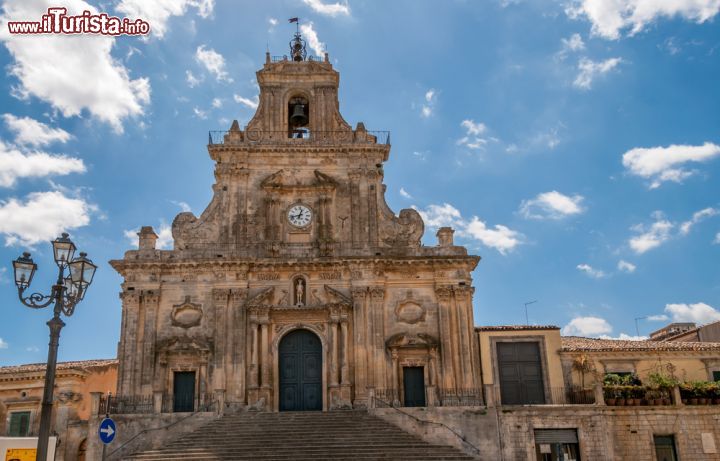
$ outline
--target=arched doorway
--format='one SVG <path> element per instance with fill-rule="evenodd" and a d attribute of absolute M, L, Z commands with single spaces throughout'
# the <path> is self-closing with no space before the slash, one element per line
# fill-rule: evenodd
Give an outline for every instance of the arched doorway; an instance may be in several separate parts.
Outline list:
<path fill-rule="evenodd" d="M 289 333 L 282 338 L 279 347 L 279 411 L 299 411 L 322 410 L 322 346 L 319 338 L 313 333 L 307 330 L 299 329 Z"/>

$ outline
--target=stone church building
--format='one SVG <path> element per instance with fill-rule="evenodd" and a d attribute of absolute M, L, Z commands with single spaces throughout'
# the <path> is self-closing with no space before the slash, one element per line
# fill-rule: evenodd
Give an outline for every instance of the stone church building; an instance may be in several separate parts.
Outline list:
<path fill-rule="evenodd" d="M 677 334 L 676 326 L 647 341 L 625 341 L 561 336 L 559 327 L 544 325 L 474 326 L 472 273 L 481 258 L 454 244 L 452 228 L 439 228 L 435 245 L 423 246 L 424 222 L 415 209 L 392 211 L 384 200 L 383 165 L 390 156 L 390 133 L 368 131 L 362 122 L 352 128 L 341 115 L 338 97 L 339 76 L 327 57 L 307 57 L 301 36 L 296 34 L 288 56 L 267 57 L 257 76 L 260 91 L 258 111 L 243 129 L 234 121 L 228 131 L 210 133 L 207 149 L 216 166 L 212 200 L 202 214 L 180 213 L 172 224 L 173 250 L 160 250 L 152 227 L 141 228 L 138 248 L 109 263 L 122 277 L 122 319 L 117 361 L 117 387 L 109 393 L 105 383 L 115 375 L 115 363 L 69 363 L 56 395 L 74 397 L 56 402 L 54 428 L 61 440 L 56 460 L 397 459 L 585 461 L 633 459 L 639 461 L 720 460 L 720 343 L 703 340 L 694 329 Z M 37 433 L 42 366 L 0 367 L 0 436 L 31 436 Z M 106 414 L 114 418 L 118 431 L 105 456 L 96 431 Z"/>
<path fill-rule="evenodd" d="M 339 75 L 327 58 L 273 59 L 267 54 L 265 67 L 256 74 L 260 92 L 257 112 L 243 131 L 235 121 L 227 133 L 211 133 L 208 151 L 216 167 L 212 201 L 198 218 L 189 212 L 178 214 L 173 223 L 174 250 L 156 250 L 156 234 L 146 226 L 139 234 L 139 248 L 110 263 L 122 276 L 122 328 L 119 349 L 119 395 L 173 394 L 178 406 L 200 395 L 220 393 L 228 404 L 276 411 L 367 407 L 371 393 L 395 401 L 411 400 L 431 404 L 443 393 L 480 393 L 478 343 L 474 340 L 471 273 L 480 258 L 453 244 L 453 229 L 439 229 L 437 246 L 422 246 L 423 222 L 417 210 L 405 209 L 396 214 L 386 205 L 383 166 L 391 152 L 388 132 L 368 132 L 361 122 L 354 129 L 343 119 L 338 98 Z"/>

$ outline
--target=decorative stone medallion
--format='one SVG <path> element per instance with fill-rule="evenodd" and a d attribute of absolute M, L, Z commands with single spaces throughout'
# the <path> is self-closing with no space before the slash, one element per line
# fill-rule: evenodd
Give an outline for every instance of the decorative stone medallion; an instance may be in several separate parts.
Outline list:
<path fill-rule="evenodd" d="M 188 294 L 182 304 L 174 305 L 171 314 L 172 325 L 184 328 L 190 328 L 199 325 L 203 315 L 201 305 L 190 302 L 190 297 Z"/>

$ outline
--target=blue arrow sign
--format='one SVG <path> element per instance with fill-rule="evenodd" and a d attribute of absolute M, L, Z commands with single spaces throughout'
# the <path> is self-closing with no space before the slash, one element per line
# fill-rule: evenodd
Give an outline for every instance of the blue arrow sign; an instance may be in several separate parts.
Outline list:
<path fill-rule="evenodd" d="M 101 441 L 105 444 L 109 444 L 114 440 L 116 433 L 116 428 L 115 424 L 113 420 L 109 418 L 104 418 L 101 422 L 99 426 L 98 433 Z"/>

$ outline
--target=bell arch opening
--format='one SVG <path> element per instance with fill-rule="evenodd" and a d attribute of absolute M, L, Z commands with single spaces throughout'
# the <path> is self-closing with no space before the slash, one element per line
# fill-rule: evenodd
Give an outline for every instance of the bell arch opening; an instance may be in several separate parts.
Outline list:
<path fill-rule="evenodd" d="M 308 99 L 304 96 L 298 95 L 290 98 L 288 104 L 288 138 L 305 139 L 310 137 L 310 129 L 309 125 L 310 119 L 310 105 Z"/>

